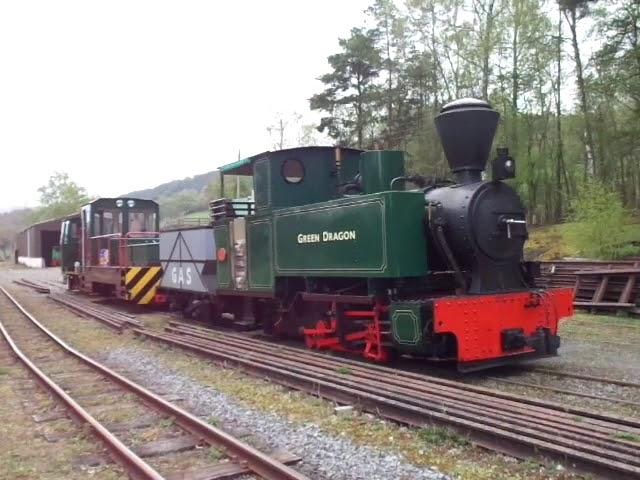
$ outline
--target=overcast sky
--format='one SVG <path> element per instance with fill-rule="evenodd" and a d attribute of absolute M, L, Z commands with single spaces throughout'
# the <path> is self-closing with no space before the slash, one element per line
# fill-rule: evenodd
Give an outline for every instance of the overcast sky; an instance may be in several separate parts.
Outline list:
<path fill-rule="evenodd" d="M 360 25 L 368 0 L 282 1 L 107 1 L 15 1 L 0 1 L 0 210 L 38 204 L 37 190 L 54 171 L 64 171 L 93 195 L 110 196 L 211 170 L 236 159 L 239 149 L 244 157 L 268 149 L 270 143 L 266 128 L 279 112 L 297 111 L 309 116 L 307 99 L 322 88 L 316 78 L 328 70 L 326 57 L 338 50 L 338 37 L 347 37 L 350 27 Z"/>

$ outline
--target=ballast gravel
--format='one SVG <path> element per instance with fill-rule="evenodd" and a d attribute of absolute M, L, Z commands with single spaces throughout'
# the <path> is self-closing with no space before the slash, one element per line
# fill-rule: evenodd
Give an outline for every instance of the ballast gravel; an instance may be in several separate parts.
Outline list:
<path fill-rule="evenodd" d="M 348 439 L 330 435 L 320 430 L 315 424 L 302 425 L 284 420 L 276 415 L 247 408 L 229 396 L 211 387 L 203 385 L 161 363 L 157 359 L 134 349 L 122 348 L 109 352 L 104 361 L 147 387 L 163 393 L 180 395 L 188 403 L 188 409 L 200 415 L 211 416 L 219 422 L 222 428 L 229 428 L 232 432 L 248 432 L 262 444 L 271 449 L 284 449 L 299 456 L 304 460 L 295 467 L 313 479 L 350 480 L 450 480 L 448 476 L 434 470 L 416 467 L 398 455 L 379 451 L 370 447 L 358 445 Z"/>

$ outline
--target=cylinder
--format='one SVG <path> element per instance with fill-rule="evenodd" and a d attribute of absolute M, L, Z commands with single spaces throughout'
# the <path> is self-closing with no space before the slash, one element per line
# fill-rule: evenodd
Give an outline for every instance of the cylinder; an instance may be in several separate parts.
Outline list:
<path fill-rule="evenodd" d="M 391 190 L 391 183 L 394 178 L 405 176 L 405 160 L 403 151 L 380 150 L 366 151 L 360 155 L 359 165 L 359 169 L 361 177 L 362 192 L 366 194 Z"/>

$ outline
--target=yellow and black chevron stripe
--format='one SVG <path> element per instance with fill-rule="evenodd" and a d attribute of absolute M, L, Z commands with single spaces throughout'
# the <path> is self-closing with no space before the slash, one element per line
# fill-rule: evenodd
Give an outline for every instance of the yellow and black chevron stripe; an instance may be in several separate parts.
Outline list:
<path fill-rule="evenodd" d="M 128 294 L 128 299 L 133 302 L 140 304 L 148 304 L 153 300 L 162 275 L 162 267 L 130 267 L 126 273 L 125 280 L 126 289 Z"/>

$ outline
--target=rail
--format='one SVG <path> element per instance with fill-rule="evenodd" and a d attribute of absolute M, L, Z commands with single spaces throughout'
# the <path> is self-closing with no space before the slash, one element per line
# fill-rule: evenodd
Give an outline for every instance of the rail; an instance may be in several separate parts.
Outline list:
<path fill-rule="evenodd" d="M 197 218 L 184 218 L 168 221 L 163 225 L 161 230 L 164 231 L 172 230 L 182 228 L 187 228 L 206 227 L 210 225 L 210 218 L 205 218 L 199 217 Z"/>
<path fill-rule="evenodd" d="M 640 444 L 625 439 L 640 436 L 640 420 L 605 414 L 570 406 L 507 393 L 420 374 L 413 374 L 375 365 L 366 365 L 353 360 L 331 357 L 262 341 L 237 334 L 209 330 L 180 322 L 172 322 L 163 334 L 134 329 L 136 334 L 204 356 L 214 361 L 234 366 L 248 373 L 334 401 L 356 404 L 362 409 L 405 424 L 421 426 L 433 423 L 446 425 L 469 437 L 474 442 L 487 448 L 518 457 L 535 457 L 540 455 L 560 461 L 571 469 L 592 473 L 607 478 L 628 479 L 640 477 Z"/>
<path fill-rule="evenodd" d="M 332 357 L 247 337 L 242 334 L 216 331 L 173 320 L 163 333 L 134 329 L 135 334 L 183 349 L 277 383 L 334 401 L 353 404 L 391 420 L 416 426 L 434 423 L 446 425 L 470 437 L 472 441 L 487 448 L 518 457 L 551 457 L 571 468 L 609 478 L 637 478 L 640 474 L 640 443 L 630 439 L 640 438 L 640 419 L 606 414 L 578 407 L 517 395 L 422 374 L 400 371 L 383 366 L 366 364 L 350 359 Z"/>
<path fill-rule="evenodd" d="M 0 287 L 1 291 L 28 320 L 35 327 L 67 354 L 141 399 L 144 404 L 174 420 L 175 424 L 208 444 L 222 447 L 237 463 L 248 468 L 250 472 L 268 480 L 310 480 L 306 476 L 216 427 L 205 422 L 201 419 L 85 355 L 71 347 L 49 330 L 30 313 L 4 288 Z M 160 480 L 164 478 L 145 463 L 70 398 L 60 387 L 50 386 L 57 395 L 66 394 L 65 403 L 70 404 L 104 441 L 110 451 L 117 448 L 114 455 L 134 479 L 147 479 Z M 3 328 L 2 333 L 9 340 L 8 332 Z"/>
<path fill-rule="evenodd" d="M 162 480 L 163 478 L 157 471 L 127 447 L 83 408 L 66 392 L 32 362 L 18 347 L 0 320 L 0 332 L 14 354 L 22 363 L 53 396 L 66 406 L 73 416 L 88 425 L 96 437 L 102 441 L 115 460 L 136 480 Z M 36 322 L 4 288 L 0 287 L 3 294 L 13 302 L 15 306 L 31 320 Z"/>

